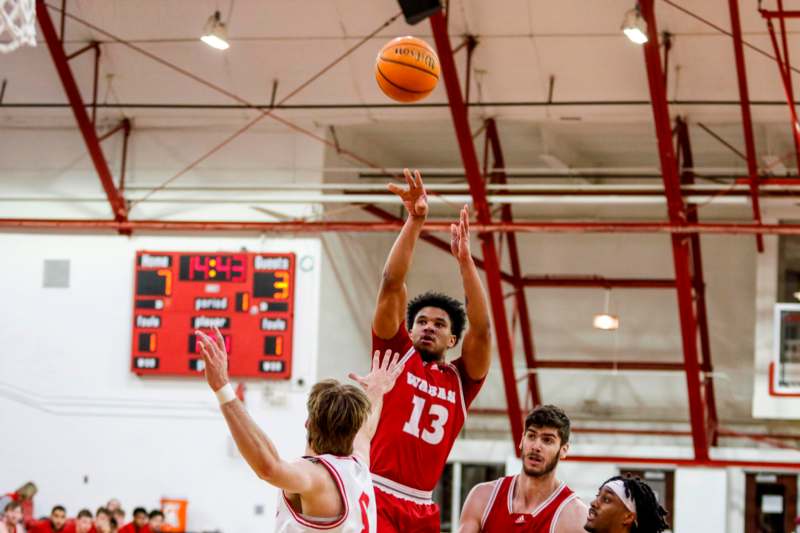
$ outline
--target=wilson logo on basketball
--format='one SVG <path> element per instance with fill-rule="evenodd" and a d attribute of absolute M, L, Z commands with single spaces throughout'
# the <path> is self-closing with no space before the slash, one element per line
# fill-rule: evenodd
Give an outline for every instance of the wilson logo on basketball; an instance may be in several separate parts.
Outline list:
<path fill-rule="evenodd" d="M 436 62 L 434 58 L 429 55 L 422 53 L 419 49 L 403 48 L 399 47 L 394 49 L 395 54 L 399 56 L 410 56 L 417 61 L 425 64 L 429 69 L 433 70 L 436 66 Z"/>

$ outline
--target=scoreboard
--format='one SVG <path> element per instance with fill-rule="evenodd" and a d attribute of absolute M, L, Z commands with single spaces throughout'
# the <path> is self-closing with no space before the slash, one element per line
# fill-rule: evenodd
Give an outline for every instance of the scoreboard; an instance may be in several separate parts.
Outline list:
<path fill-rule="evenodd" d="M 294 305 L 295 257 L 294 253 L 200 253 L 140 251 L 136 253 L 131 370 L 139 375 L 202 376 L 204 364 L 195 329 L 210 334 L 215 326 L 223 335 L 229 358 L 229 376 L 234 377 L 259 377 L 269 379 L 289 379 L 291 375 Z"/>

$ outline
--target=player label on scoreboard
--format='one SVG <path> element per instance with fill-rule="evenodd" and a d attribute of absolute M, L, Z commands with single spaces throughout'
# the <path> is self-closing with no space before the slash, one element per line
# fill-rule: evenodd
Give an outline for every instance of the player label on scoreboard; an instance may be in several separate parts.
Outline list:
<path fill-rule="evenodd" d="M 139 251 L 136 255 L 131 370 L 140 375 L 202 376 L 204 365 L 195 329 L 210 334 L 215 326 L 222 333 L 229 356 L 229 376 L 234 377 L 259 377 L 267 379 L 287 379 L 291 376 L 294 303 L 295 254 L 249 253 L 195 253 Z"/>

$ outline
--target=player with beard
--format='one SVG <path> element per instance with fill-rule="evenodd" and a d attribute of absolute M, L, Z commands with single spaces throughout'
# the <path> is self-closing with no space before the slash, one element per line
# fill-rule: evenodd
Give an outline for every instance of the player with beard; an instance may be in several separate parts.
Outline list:
<path fill-rule="evenodd" d="M 480 390 L 490 366 L 491 335 L 487 299 L 470 251 L 468 209 L 462 208 L 458 224 L 451 225 L 451 251 L 458 265 L 465 294 L 466 312 L 460 302 L 444 294 L 429 292 L 418 296 L 407 303 L 406 277 L 412 261 L 413 252 L 428 213 L 427 197 L 420 173 L 416 171 L 414 176 L 405 169 L 406 188 L 392 183 L 388 188 L 400 197 L 409 215 L 390 252 L 384 267 L 373 323 L 373 349 L 383 353 L 388 349 L 402 354 L 403 370 L 394 388 L 386 394 L 379 424 L 371 445 L 371 467 L 377 503 L 378 533 L 440 532 L 439 508 L 432 500 L 432 492 L 443 470 L 450 451 L 465 421 L 467 408 Z M 458 343 L 463 334 L 461 356 L 448 363 L 445 354 Z M 467 317 L 470 329 L 463 333 Z"/>
<path fill-rule="evenodd" d="M 552 405 L 544 405 L 536 408 L 526 417 L 524 434 L 520 446 L 522 462 L 522 471 L 519 475 L 503 477 L 497 480 L 476 485 L 467 497 L 462 511 L 459 533 L 491 532 L 568 533 L 583 532 L 587 516 L 587 507 L 567 485 L 556 478 L 556 470 L 559 460 L 566 457 L 569 447 L 570 421 L 562 409 Z"/>
<path fill-rule="evenodd" d="M 584 527 L 586 531 L 594 533 L 661 533 L 670 527 L 665 519 L 668 513 L 659 503 L 653 489 L 639 478 L 628 475 L 612 477 L 601 485 L 596 498 L 590 505 L 587 522 Z"/>

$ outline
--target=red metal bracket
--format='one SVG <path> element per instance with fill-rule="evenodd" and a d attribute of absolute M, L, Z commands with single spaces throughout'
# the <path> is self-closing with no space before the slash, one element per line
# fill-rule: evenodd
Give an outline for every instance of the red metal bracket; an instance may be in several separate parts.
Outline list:
<path fill-rule="evenodd" d="M 716 406 L 713 377 L 713 366 L 711 360 L 710 342 L 705 295 L 705 287 L 699 234 L 691 234 L 690 239 L 694 293 L 696 301 L 695 305 L 702 360 L 702 369 L 704 373 L 704 391 L 708 417 L 707 421 L 711 444 L 717 446 L 718 417 Z M 681 184 L 691 185 L 696 181 L 692 169 L 694 164 L 687 123 L 678 116 L 676 123 L 678 149 L 681 156 Z M 696 208 L 687 212 L 687 222 L 697 224 L 699 220 Z"/>
<path fill-rule="evenodd" d="M 468 119 L 467 110 L 462 95 L 445 20 L 441 13 L 435 13 L 430 19 L 439 58 L 452 118 L 478 221 L 482 223 L 491 223 L 491 214 L 487 199 L 486 190 L 481 173 Z M 522 436 L 522 416 L 513 364 L 513 347 L 507 319 L 501 282 L 501 273 L 498 255 L 493 236 L 481 233 L 480 237 L 484 260 L 487 284 L 503 378 L 512 438 L 515 450 Z"/>
<path fill-rule="evenodd" d="M 778 0 L 778 11 L 770 11 L 760 10 L 762 17 L 766 19 L 769 32 L 776 59 L 784 88 L 785 95 L 791 116 L 793 137 L 798 166 L 800 169 L 800 124 L 794 103 L 794 97 L 791 77 L 792 70 L 789 58 L 785 24 L 785 18 L 791 18 L 795 12 L 788 12 L 783 10 L 783 4 L 782 0 Z M 783 53 L 779 47 L 772 18 L 777 18 L 780 23 L 781 36 L 783 47 Z"/>
<path fill-rule="evenodd" d="M 706 462 L 709 458 L 709 446 L 702 393 L 700 383 L 700 372 L 697 349 L 697 327 L 692 289 L 692 279 L 690 265 L 690 237 L 683 235 L 672 235 L 673 259 L 675 274 L 689 405 L 689 413 L 695 460 Z M 672 130 L 664 85 L 653 0 L 641 0 L 639 4 L 648 27 L 649 40 L 643 46 L 660 159 L 670 223 L 684 225 L 688 222 L 685 205 L 681 192 L 677 160 L 672 141 Z"/>
<path fill-rule="evenodd" d="M 100 145 L 95 129 L 86 112 L 84 103 L 72 72 L 69 66 L 67 57 L 55 29 L 46 4 L 43 0 L 37 0 L 37 18 L 47 45 L 88 151 L 111 207 L 112 212 L 117 222 L 125 221 L 127 217 L 127 207 L 124 199 L 115 186 L 111 172 Z"/>
<path fill-rule="evenodd" d="M 524 286 L 516 282 L 515 301 L 520 323 L 520 329 L 527 368 L 534 368 L 536 360 L 532 326 Z M 486 121 L 486 138 L 492 152 L 493 168 L 492 175 L 494 183 L 506 184 L 505 161 L 495 120 L 491 118 Z M 516 238 L 515 233 L 506 233 L 506 237 L 512 276 L 518 280 L 522 275 Z M 528 386 L 533 406 L 541 404 L 541 399 L 538 384 L 538 377 L 534 374 L 528 374 Z M 501 209 L 501 218 L 503 222 L 513 222 L 512 210 L 510 204 L 504 204 Z"/>
<path fill-rule="evenodd" d="M 738 86 L 740 95 L 743 131 L 746 150 L 749 182 L 751 195 L 751 202 L 753 217 L 756 223 L 761 223 L 761 217 L 758 188 L 759 184 L 758 166 L 757 161 L 750 108 L 750 102 L 743 48 L 743 44 L 738 4 L 739 0 L 729 0 L 729 6 L 737 71 Z M 756 238 L 757 248 L 759 253 L 764 251 L 763 237 L 759 235 Z"/>

